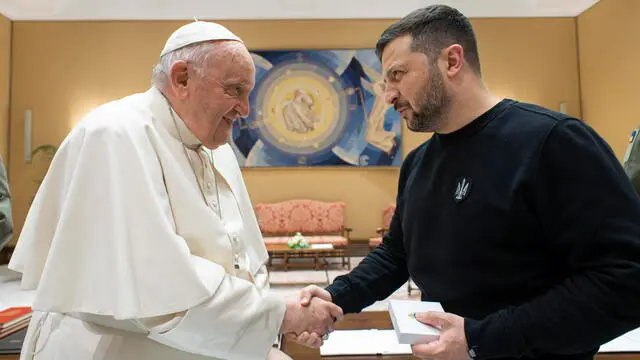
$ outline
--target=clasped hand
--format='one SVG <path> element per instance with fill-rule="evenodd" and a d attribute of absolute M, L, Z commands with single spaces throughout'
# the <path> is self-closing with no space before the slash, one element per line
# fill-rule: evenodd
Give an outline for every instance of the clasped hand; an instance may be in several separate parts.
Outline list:
<path fill-rule="evenodd" d="M 312 297 L 308 301 L 302 302 L 297 299 L 288 302 L 286 306 L 286 311 L 280 332 L 293 339 L 299 342 L 304 341 L 310 334 L 314 334 L 314 339 L 333 331 L 334 323 L 342 319 L 343 315 L 342 309 L 328 300 L 318 297 Z"/>
<path fill-rule="evenodd" d="M 411 346 L 413 355 L 418 358 L 422 359 L 455 360 L 464 360 L 469 359 L 467 342 L 464 327 L 464 318 L 454 314 L 440 312 L 416 313 L 416 319 L 421 322 L 438 328 L 441 330 L 439 339 L 427 344 L 415 344 Z M 329 292 L 317 286 L 313 285 L 307 287 L 302 290 L 299 296 L 299 301 L 302 306 L 309 306 L 315 299 L 319 298 L 326 302 L 331 302 L 332 298 Z M 322 338 L 323 332 L 316 332 L 307 330 L 300 332 L 302 333 L 287 334 L 288 338 L 305 346 L 312 347 L 317 347 L 321 346 L 323 342 Z"/>
<path fill-rule="evenodd" d="M 323 342 L 323 337 L 333 331 L 335 322 L 342 320 L 343 316 L 342 309 L 333 303 L 331 296 L 327 291 L 317 286 L 312 286 L 305 287 L 300 293 L 299 298 L 287 304 L 287 310 L 281 331 L 288 339 L 296 342 L 308 347 L 320 347 Z M 290 315 L 291 319 L 287 320 Z"/>
<path fill-rule="evenodd" d="M 299 331 L 289 331 L 291 332 L 282 331 L 287 337 L 289 340 L 294 341 L 302 345 L 309 347 L 320 347 L 323 343 L 323 338 L 334 330 L 334 323 L 341 320 L 343 316 L 342 309 L 332 302 L 331 294 L 326 290 L 314 285 L 310 285 L 303 289 L 300 293 L 298 300 L 296 304 L 304 308 L 312 308 L 318 301 L 322 304 L 329 304 L 334 306 L 336 308 L 330 308 L 333 312 L 332 314 L 333 318 L 327 320 L 331 321 L 330 326 L 319 331 L 310 327 L 304 327 Z"/>

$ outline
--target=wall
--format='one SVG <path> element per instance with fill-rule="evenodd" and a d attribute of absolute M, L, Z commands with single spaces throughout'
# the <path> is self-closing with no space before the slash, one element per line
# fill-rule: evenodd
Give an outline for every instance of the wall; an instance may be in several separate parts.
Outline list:
<path fill-rule="evenodd" d="M 174 22 L 14 22 L 13 54 L 14 58 L 11 118 L 11 165 L 16 227 L 20 229 L 36 186 L 34 182 L 44 166 L 36 159 L 33 164 L 25 164 L 21 158 L 23 143 L 24 109 L 33 110 L 33 147 L 46 143 L 59 143 L 84 112 L 103 102 L 148 88 L 150 71 L 167 36 L 182 23 Z M 576 116 L 580 115 L 579 90 L 575 20 L 570 18 L 529 19 L 479 19 L 473 21 L 478 36 L 484 74 L 487 85 L 498 94 L 536 103 L 556 109 L 562 101 L 568 102 L 568 110 Z M 310 197 L 326 200 L 344 200 L 347 204 L 347 222 L 354 230 L 353 237 L 363 239 L 375 234 L 375 229 L 379 224 L 382 207 L 394 201 L 398 169 L 246 169 L 244 173 L 252 199 L 255 203 L 299 197 Z M 378 36 L 391 21 L 374 20 L 352 21 L 324 21 L 227 21 L 223 23 L 243 38 L 251 49 L 302 48 L 372 48 Z M 404 129 L 404 153 L 426 140 L 430 135 L 410 133 Z"/>
<path fill-rule="evenodd" d="M 579 59 L 581 79 L 581 95 L 584 120 L 609 142 L 619 159 L 622 160 L 627 147 L 631 131 L 640 124 L 637 105 L 640 98 L 640 73 L 636 64 L 640 56 L 640 47 L 637 42 L 640 37 L 640 23 L 637 18 L 640 13 L 640 0 L 601 0 L 596 5 L 578 17 L 577 22 L 579 41 Z"/>
<path fill-rule="evenodd" d="M 8 163 L 9 137 L 9 119 L 10 97 L 10 70 L 11 48 L 11 34 L 12 22 L 4 16 L 0 15 L 0 156 L 4 161 Z"/>

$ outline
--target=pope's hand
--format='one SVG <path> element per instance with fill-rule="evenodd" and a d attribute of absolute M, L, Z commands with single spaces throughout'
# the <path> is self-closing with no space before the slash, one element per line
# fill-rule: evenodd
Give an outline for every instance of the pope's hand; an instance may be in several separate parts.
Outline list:
<path fill-rule="evenodd" d="M 413 356 L 423 359 L 469 360 L 467 340 L 464 330 L 464 318 L 458 316 L 450 313 L 436 312 L 428 312 L 426 313 L 420 313 L 416 314 L 416 319 L 425 324 L 440 328 L 441 332 L 438 340 L 425 344 L 416 344 L 412 345 Z"/>
<path fill-rule="evenodd" d="M 323 300 L 327 301 L 332 302 L 332 297 L 330 293 L 326 290 L 322 288 L 315 285 L 310 285 L 301 290 L 299 297 L 301 305 L 306 306 L 308 305 L 312 298 L 317 297 Z"/>
<path fill-rule="evenodd" d="M 286 309 L 280 332 L 284 334 L 288 334 L 292 333 L 298 335 L 304 332 L 320 334 L 324 334 L 333 329 L 334 322 L 340 320 L 343 315 L 341 308 L 330 302 L 317 298 L 313 298 L 307 306 L 303 306 L 296 300 L 287 301 Z"/>
<path fill-rule="evenodd" d="M 299 297 L 300 305 L 304 306 L 308 306 L 311 302 L 313 298 L 318 298 L 332 303 L 332 296 L 328 291 L 315 285 L 310 285 L 301 290 Z M 304 332 L 296 334 L 291 333 L 286 335 L 288 339 L 296 342 L 304 346 L 315 348 L 320 347 L 323 343 L 323 333 L 305 331 Z M 333 327 L 327 332 L 333 331 Z"/>

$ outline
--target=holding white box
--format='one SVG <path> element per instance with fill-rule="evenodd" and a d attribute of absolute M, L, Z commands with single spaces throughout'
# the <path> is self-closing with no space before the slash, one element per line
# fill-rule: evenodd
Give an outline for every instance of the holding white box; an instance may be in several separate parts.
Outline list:
<path fill-rule="evenodd" d="M 431 311 L 445 312 L 440 303 L 436 302 L 429 302 L 409 300 L 395 300 L 391 299 L 389 302 L 389 312 L 398 340 L 399 344 L 415 344 L 432 342 L 439 339 L 440 331 L 437 327 L 424 324 L 414 318 L 414 314 Z"/>

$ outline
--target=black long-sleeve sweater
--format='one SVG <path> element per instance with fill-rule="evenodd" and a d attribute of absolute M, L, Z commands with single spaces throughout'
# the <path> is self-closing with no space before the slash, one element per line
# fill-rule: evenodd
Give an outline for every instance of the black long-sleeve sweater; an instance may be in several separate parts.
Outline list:
<path fill-rule="evenodd" d="M 477 359 L 591 359 L 600 345 L 640 325 L 640 199 L 609 146 L 588 126 L 579 120 L 537 106 L 506 99 L 463 128 L 450 134 L 436 134 L 428 141 L 407 155 L 400 172 L 396 211 L 382 243 L 348 274 L 337 278 L 327 289 L 345 313 L 358 312 L 375 301 L 385 299 L 411 277 L 421 290 L 423 300 L 441 302 L 445 310 L 464 317 L 467 341 Z"/>

